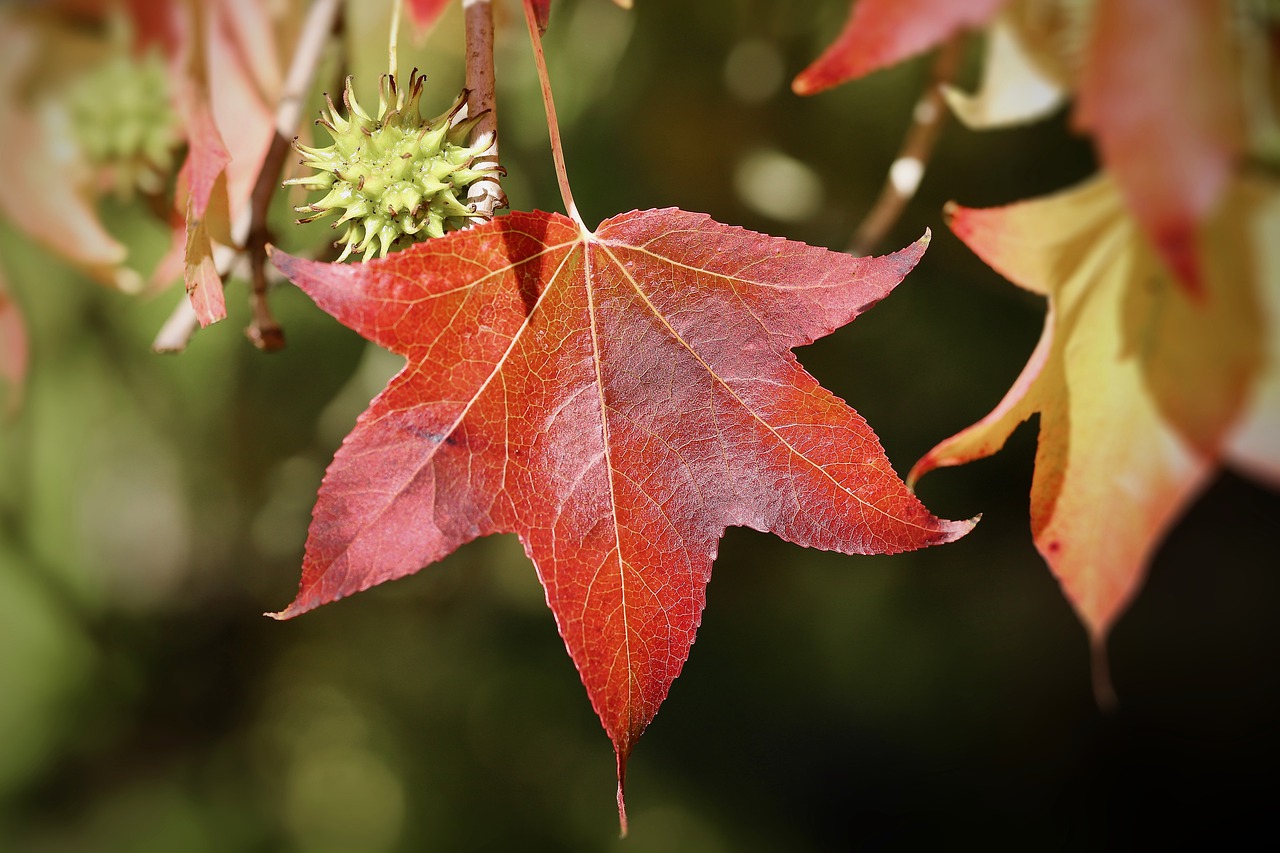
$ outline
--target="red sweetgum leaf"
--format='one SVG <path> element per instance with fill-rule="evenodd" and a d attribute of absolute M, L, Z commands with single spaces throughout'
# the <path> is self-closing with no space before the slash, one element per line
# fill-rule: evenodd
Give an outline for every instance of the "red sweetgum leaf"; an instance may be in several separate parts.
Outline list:
<path fill-rule="evenodd" d="M 544 34 L 548 26 L 549 20 L 551 0 L 524 0 L 532 10 L 537 27 L 540 34 Z"/>
<path fill-rule="evenodd" d="M 932 516 L 896 476 L 870 426 L 802 369 L 791 351 L 841 327 L 889 293 L 920 258 L 928 238 L 882 258 L 856 258 L 716 223 L 704 215 L 668 210 L 627 213 L 604 222 L 593 234 L 558 213 L 514 213 L 363 265 L 323 264 L 272 252 L 275 266 L 337 319 L 408 362 L 363 414 L 328 469 L 315 507 L 298 596 L 277 618 L 289 618 L 379 583 L 412 574 L 481 535 L 515 532 L 534 563 L 558 628 L 617 755 L 620 810 L 626 760 L 683 666 L 693 644 L 719 539 L 728 526 L 746 526 L 809 547 L 859 554 L 894 553 L 954 540 L 973 526 Z"/>
<path fill-rule="evenodd" d="M 189 188 L 185 220 L 184 285 L 201 326 L 207 326 L 224 318 L 226 314 L 222 283 L 213 260 L 213 242 L 206 222 L 215 190 L 221 193 L 220 205 L 224 224 L 226 215 L 225 169 L 231 158 L 224 145 L 208 105 L 201 96 L 192 94 L 188 121 L 189 154 L 180 179 Z"/>
<path fill-rule="evenodd" d="M 792 89 L 798 95 L 811 95 L 894 64 L 938 45 L 962 29 L 981 26 L 993 16 L 1005 0 L 855 0 L 850 16 L 836 41 L 816 60 L 793 80 Z"/>
<path fill-rule="evenodd" d="M 405 0 L 412 21 L 419 32 L 424 32 L 430 29 L 444 12 L 451 0 Z"/>
<path fill-rule="evenodd" d="M 159 48 L 167 57 L 176 54 L 180 48 L 182 26 L 169 3 L 157 3 L 152 0 L 127 0 L 124 4 L 133 27 L 134 37 L 133 51 L 138 55 L 142 55 L 152 48 Z M 103 13 L 110 13 L 113 4 L 109 2 L 102 2 Z"/>
<path fill-rule="evenodd" d="M 532 10 L 540 34 L 545 34 L 548 25 L 552 0 L 524 0 Z M 630 10 L 633 6 L 633 0 L 613 0 L 614 4 L 621 8 Z"/>
<path fill-rule="evenodd" d="M 1111 170 L 1137 220 L 1178 280 L 1193 294 L 1202 290 L 1202 273 L 1195 243 L 1199 227 L 1214 209 L 1226 186 L 1240 148 L 1235 74 L 1228 49 L 1231 4 L 1217 0 L 1110 0 L 1097 4 L 1088 58 L 1082 74 L 1074 124 L 1095 135 L 1103 163 Z"/>

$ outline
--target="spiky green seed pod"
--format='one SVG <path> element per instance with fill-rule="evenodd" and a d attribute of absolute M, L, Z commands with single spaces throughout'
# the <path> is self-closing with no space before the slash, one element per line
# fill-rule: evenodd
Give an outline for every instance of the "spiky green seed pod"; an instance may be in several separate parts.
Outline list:
<path fill-rule="evenodd" d="M 88 161 L 93 165 L 111 171 L 118 194 L 127 198 L 136 189 L 149 193 L 160 192 L 173 166 L 173 154 L 181 142 L 180 121 L 169 96 L 169 73 L 161 56 L 153 51 L 138 58 L 122 49 L 103 64 L 75 81 L 68 92 L 67 102 L 76 137 Z"/>
<path fill-rule="evenodd" d="M 360 107 L 353 93 L 351 77 L 347 78 L 342 97 L 348 116 L 344 118 L 327 94 L 328 112 L 317 123 L 328 130 L 333 144 L 322 148 L 293 144 L 303 157 L 302 164 L 315 169 L 317 173 L 284 182 L 327 193 L 318 201 L 294 209 L 307 215 L 297 221 L 302 224 L 333 213 L 341 214 L 332 227 L 347 226 L 343 237 L 334 244 L 343 247 L 340 261 L 357 252 L 367 261 L 376 252 L 383 257 L 398 240 L 437 237 L 466 225 L 479 215 L 465 200 L 467 186 L 482 178 L 495 178 L 502 170 L 488 155 L 493 151 L 492 139 L 487 136 L 470 146 L 466 140 L 480 117 L 459 118 L 467 99 L 465 89 L 449 110 L 428 121 L 420 115 L 419 104 L 425 77 L 412 71 L 407 90 L 399 88 L 391 75 L 381 77 L 378 113 L 373 117 Z"/>

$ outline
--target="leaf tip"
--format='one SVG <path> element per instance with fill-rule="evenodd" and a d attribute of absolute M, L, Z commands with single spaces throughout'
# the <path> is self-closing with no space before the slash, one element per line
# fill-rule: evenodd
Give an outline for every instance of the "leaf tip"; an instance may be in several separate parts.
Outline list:
<path fill-rule="evenodd" d="M 292 262 L 296 260 L 293 256 L 282 250 L 272 244 L 267 244 L 266 249 L 266 255 L 268 260 L 279 270 L 288 277 L 287 270 L 292 267 Z"/>
<path fill-rule="evenodd" d="M 807 72 L 803 72 L 792 79 L 791 90 L 795 95 L 803 97 L 813 95 L 818 91 Z"/>
<path fill-rule="evenodd" d="M 315 604 L 305 605 L 300 604 L 297 598 L 285 608 L 280 611 L 265 612 L 263 615 L 277 621 L 287 621 L 314 608 Z"/>
<path fill-rule="evenodd" d="M 938 544 L 954 542 L 962 538 L 973 530 L 982 518 L 982 513 L 978 513 L 970 518 L 958 521 L 945 521 L 942 528 L 943 536 Z"/>
<path fill-rule="evenodd" d="M 980 212 L 964 206 L 952 200 L 945 203 L 942 211 L 944 220 L 948 228 L 963 241 L 968 242 L 967 238 L 973 234 L 975 226 L 975 213 Z"/>
<path fill-rule="evenodd" d="M 907 275 L 919 262 L 930 244 L 932 232 L 926 228 L 924 234 L 914 242 L 902 248 L 882 257 L 899 266 L 900 274 L 899 281 Z"/>

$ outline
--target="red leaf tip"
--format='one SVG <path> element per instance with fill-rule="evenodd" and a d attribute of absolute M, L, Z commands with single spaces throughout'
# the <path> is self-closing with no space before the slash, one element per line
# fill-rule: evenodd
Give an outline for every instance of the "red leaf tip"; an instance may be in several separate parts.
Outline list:
<path fill-rule="evenodd" d="M 1202 304 L 1207 298 L 1200 262 L 1195 245 L 1196 227 L 1189 223 L 1179 223 L 1159 230 L 1154 236 L 1156 247 L 1170 271 L 1189 296 Z"/>
<path fill-rule="evenodd" d="M 947 544 L 961 539 L 973 530 L 983 515 L 979 513 L 967 519 L 956 521 L 943 521 L 939 529 L 939 536 L 931 545 Z"/>
<path fill-rule="evenodd" d="M 265 612 L 263 615 L 277 621 L 287 621 L 312 608 L 298 608 L 296 600 L 282 610 L 278 611 Z"/>
<path fill-rule="evenodd" d="M 795 95 L 802 96 L 808 96 L 816 93 L 821 90 L 812 83 L 808 76 L 800 75 L 793 79 L 791 86 L 792 91 Z"/>
<path fill-rule="evenodd" d="M 302 602 L 302 592 L 300 591 L 299 595 L 283 609 L 279 611 L 265 612 L 263 615 L 277 621 L 287 621 L 315 609 L 318 605 L 313 598 L 305 603 Z"/>

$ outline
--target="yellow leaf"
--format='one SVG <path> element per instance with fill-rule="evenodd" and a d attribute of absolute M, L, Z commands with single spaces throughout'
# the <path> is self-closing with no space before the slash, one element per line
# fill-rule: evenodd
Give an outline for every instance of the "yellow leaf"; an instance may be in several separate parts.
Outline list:
<path fill-rule="evenodd" d="M 1189 296 L 1159 261 L 1108 178 L 1098 178 L 1072 190 L 1032 201 L 986 210 L 951 208 L 953 230 L 986 262 L 1019 285 L 1049 297 L 1045 334 L 1016 384 L 988 417 L 937 446 L 916 465 L 912 479 L 936 467 L 961 464 L 997 452 L 1017 424 L 1038 412 L 1040 433 L 1031 498 L 1032 531 L 1037 545 L 1098 647 L 1138 589 L 1151 556 L 1165 533 L 1218 466 L 1229 429 L 1237 422 L 1262 369 L 1265 330 L 1258 305 L 1259 281 L 1274 290 L 1274 261 L 1268 280 L 1255 258 L 1260 250 L 1271 252 L 1263 230 L 1246 228 L 1278 193 L 1274 188 L 1235 186 L 1221 212 L 1200 234 L 1206 286 L 1200 298 Z"/>
<path fill-rule="evenodd" d="M 983 63 L 982 79 L 978 90 L 972 96 L 951 85 L 943 85 L 943 94 L 952 110 L 967 127 L 977 130 L 1003 127 L 1031 122 L 1047 116 L 1064 104 L 1066 94 L 1062 85 L 1039 65 L 1007 12 L 997 17 L 988 28 Z"/>
<path fill-rule="evenodd" d="M 1280 330 L 1280 199 L 1280 195 L 1271 194 L 1259 207 L 1249 230 L 1255 248 L 1256 264 L 1261 294 L 1260 314 L 1267 328 L 1263 366 L 1237 430 L 1227 444 L 1228 460 L 1245 473 L 1280 490 Z"/>

